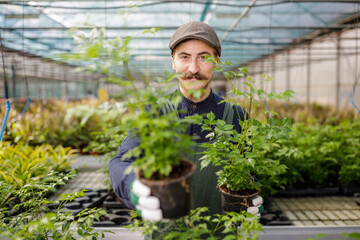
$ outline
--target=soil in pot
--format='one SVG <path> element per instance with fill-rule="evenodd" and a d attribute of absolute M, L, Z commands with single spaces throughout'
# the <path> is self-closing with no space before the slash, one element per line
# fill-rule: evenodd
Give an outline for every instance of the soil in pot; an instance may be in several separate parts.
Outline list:
<path fill-rule="evenodd" d="M 168 219 L 176 219 L 180 217 L 184 216 L 188 214 L 191 208 L 192 204 L 192 177 L 194 173 L 195 168 L 195 164 L 187 160 L 182 160 L 179 166 L 174 167 L 173 170 L 169 176 L 163 179 L 159 179 L 158 175 L 154 174 L 151 179 L 143 179 L 141 170 L 139 173 L 139 178 L 141 182 L 150 187 L 152 195 L 158 197 L 160 200 L 160 206 L 163 213 L 163 218 Z"/>
<path fill-rule="evenodd" d="M 240 212 L 244 210 L 247 210 L 247 208 L 253 206 L 252 201 L 255 198 L 260 194 L 260 191 L 256 190 L 245 190 L 237 192 L 231 191 L 224 186 L 219 187 L 221 193 L 222 211 L 223 212 Z"/>

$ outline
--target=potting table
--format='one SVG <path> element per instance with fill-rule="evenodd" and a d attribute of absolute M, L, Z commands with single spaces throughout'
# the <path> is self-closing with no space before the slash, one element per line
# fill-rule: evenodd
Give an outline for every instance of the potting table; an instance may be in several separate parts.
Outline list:
<path fill-rule="evenodd" d="M 359 233 L 360 231 L 360 206 L 356 202 L 354 197 L 350 196 L 328 196 L 324 197 L 308 197 L 286 198 L 276 198 L 272 201 L 274 209 L 280 209 L 292 222 L 296 226 L 340 226 L 355 225 L 359 226 Z"/>
<path fill-rule="evenodd" d="M 259 238 L 264 240 L 301 239 L 314 238 L 317 233 L 323 233 L 329 236 L 321 239 L 333 239 L 337 238 L 342 239 L 341 234 L 345 232 L 349 233 L 354 232 L 360 232 L 360 207 L 356 202 L 355 198 L 351 196 L 328 196 L 324 197 L 304 197 L 282 198 L 275 198 L 271 200 L 271 211 L 279 212 L 289 220 L 285 225 L 278 221 L 278 226 L 273 226 L 277 224 L 275 220 L 273 225 L 264 226 L 264 232 L 259 233 Z M 79 156 L 73 164 L 78 170 L 77 177 L 60 189 L 54 197 L 58 196 L 62 193 L 73 193 L 82 189 L 103 190 L 108 187 L 104 182 L 107 178 L 105 174 L 99 171 L 101 164 L 98 156 Z M 113 200 L 105 200 L 109 206 L 113 204 L 116 210 L 112 210 L 109 214 L 111 220 L 105 221 L 111 225 L 102 224 L 94 225 L 97 231 L 109 230 L 115 233 L 114 235 L 108 233 L 106 239 L 119 239 L 120 236 L 125 239 L 143 239 L 142 234 L 138 231 L 133 232 L 118 225 L 110 222 L 114 219 L 119 222 L 119 216 L 114 216 L 124 205 Z M 290 221 L 291 226 L 287 226 Z"/>
<path fill-rule="evenodd" d="M 91 189 L 95 190 L 102 189 L 106 189 L 107 187 L 105 183 L 107 176 L 103 173 L 98 170 L 102 167 L 99 157 L 88 155 L 79 155 L 71 165 L 73 169 L 76 169 L 77 174 L 75 178 L 70 180 L 65 186 L 61 187 L 51 199 L 56 199 L 62 194 L 67 194 L 77 192 L 83 189 Z"/>
<path fill-rule="evenodd" d="M 359 226 L 360 229 L 360 207 L 356 202 L 354 196 L 328 196 L 324 197 L 305 197 L 283 198 L 276 198 L 272 199 L 272 211 L 281 210 L 283 214 L 287 216 L 292 223 L 293 226 Z M 104 182 L 106 178 L 105 174 L 99 172 L 99 168 L 102 166 L 99 160 L 100 156 L 84 155 L 86 156 L 79 156 L 73 164 L 72 166 L 79 169 L 77 177 L 64 187 L 60 189 L 59 194 L 64 193 L 71 193 L 85 188 L 90 189 L 104 189 L 107 187 Z"/>

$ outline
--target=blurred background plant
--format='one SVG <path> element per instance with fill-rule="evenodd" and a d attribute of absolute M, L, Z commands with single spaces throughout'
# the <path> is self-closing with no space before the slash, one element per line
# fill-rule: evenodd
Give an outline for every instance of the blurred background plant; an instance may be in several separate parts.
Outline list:
<path fill-rule="evenodd" d="M 0 181 L 14 186 L 18 189 L 26 185 L 32 180 L 42 181 L 48 173 L 53 171 L 60 172 L 65 172 L 70 170 L 70 166 L 72 161 L 76 155 L 77 150 L 72 148 L 59 146 L 53 148 L 50 144 L 45 144 L 33 147 L 26 144 L 19 143 L 16 145 L 11 144 L 8 142 L 0 142 L 0 162 L 2 163 L 0 166 Z"/>
<path fill-rule="evenodd" d="M 61 206 L 68 202 L 70 202 L 77 197 L 81 197 L 85 196 L 83 191 L 70 194 L 63 194 L 57 205 L 59 207 L 52 211 L 47 207 L 57 202 L 48 200 L 46 197 L 50 191 L 58 186 L 63 184 L 75 176 L 75 172 L 63 173 L 58 173 L 51 171 L 40 181 L 35 178 L 31 178 L 26 185 L 16 187 L 11 183 L 0 181 L 0 239 L 26 240 L 31 239 L 102 239 L 105 237 L 104 232 L 94 231 L 92 224 L 95 220 L 99 221 L 100 216 L 107 214 L 103 209 L 85 209 L 75 216 L 70 211 L 64 212 L 60 211 Z"/>
<path fill-rule="evenodd" d="M 348 120 L 343 120 L 337 125 L 328 124 L 308 125 L 304 123 L 294 123 L 292 126 L 292 131 L 289 138 L 272 151 L 267 153 L 270 156 L 279 158 L 289 169 L 286 173 L 276 176 L 272 176 L 272 179 L 263 181 L 269 196 L 277 192 L 276 191 L 282 188 L 307 188 L 311 187 L 320 189 L 327 187 L 339 187 L 339 191 L 344 186 L 351 184 L 359 187 L 360 181 L 360 119 L 352 121 Z"/>

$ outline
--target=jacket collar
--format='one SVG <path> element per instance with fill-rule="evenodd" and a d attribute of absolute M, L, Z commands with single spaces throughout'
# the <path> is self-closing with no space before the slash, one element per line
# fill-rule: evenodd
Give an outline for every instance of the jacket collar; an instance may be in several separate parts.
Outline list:
<path fill-rule="evenodd" d="M 212 90 L 212 88 L 209 95 L 207 98 L 200 102 L 196 102 L 196 103 L 187 98 L 183 95 L 179 89 L 177 91 L 178 95 L 179 93 L 183 97 L 182 102 L 185 106 L 191 106 L 196 105 L 198 107 L 202 108 L 210 105 L 211 101 L 213 100 L 214 94 Z"/>

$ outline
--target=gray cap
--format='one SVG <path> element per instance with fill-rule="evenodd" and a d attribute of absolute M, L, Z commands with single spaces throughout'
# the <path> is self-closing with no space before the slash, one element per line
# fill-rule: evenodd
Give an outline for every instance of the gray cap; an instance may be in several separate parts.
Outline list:
<path fill-rule="evenodd" d="M 221 53 L 221 45 L 217 35 L 213 28 L 211 27 L 207 24 L 203 22 L 197 21 L 192 21 L 192 22 L 185 24 L 177 29 L 172 36 L 169 43 L 169 49 L 170 47 L 172 53 L 176 46 L 181 42 L 186 40 L 195 39 L 200 40 L 208 44 L 214 48 L 217 52 L 220 57 Z"/>

